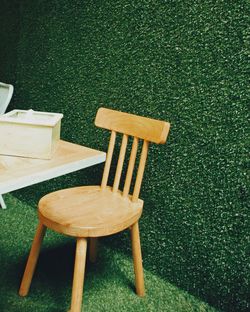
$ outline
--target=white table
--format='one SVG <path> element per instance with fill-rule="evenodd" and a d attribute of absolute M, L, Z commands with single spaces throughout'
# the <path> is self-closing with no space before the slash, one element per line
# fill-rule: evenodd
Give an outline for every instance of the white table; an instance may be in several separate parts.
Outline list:
<path fill-rule="evenodd" d="M 0 155 L 0 194 L 4 194 L 15 190 L 41 182 L 69 173 L 104 162 L 106 158 L 106 153 L 79 145 L 60 140 L 56 152 L 51 160 L 45 160 L 10 156 Z M 1 195 L 0 196 L 0 203 L 2 208 L 6 208 L 6 206 Z"/>

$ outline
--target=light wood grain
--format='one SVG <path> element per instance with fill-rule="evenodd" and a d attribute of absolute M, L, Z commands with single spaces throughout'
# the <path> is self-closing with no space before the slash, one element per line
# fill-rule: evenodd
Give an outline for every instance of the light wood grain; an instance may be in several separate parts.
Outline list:
<path fill-rule="evenodd" d="M 148 141 L 156 143 L 161 144 L 165 143 L 167 138 L 170 126 L 168 122 L 161 121 L 153 119 L 130 114 L 112 110 L 104 108 L 100 108 L 97 113 L 95 121 L 95 125 L 99 127 L 125 134 L 147 140 Z"/>
<path fill-rule="evenodd" d="M 127 135 L 123 135 L 122 143 L 121 145 L 118 162 L 116 170 L 116 172 L 113 187 L 113 192 L 116 192 L 118 189 L 120 181 L 123 165 L 125 157 L 126 150 L 128 141 L 128 137 Z"/>
<path fill-rule="evenodd" d="M 61 233 L 76 237 L 96 237 L 114 234 L 127 228 L 138 220 L 142 212 L 143 203 L 142 199 L 132 204 L 131 196 L 124 198 L 121 191 L 114 193 L 111 187 L 107 187 L 103 190 L 98 186 L 87 186 L 83 187 L 79 187 L 66 189 L 54 192 L 47 195 L 42 198 L 39 203 L 39 220 L 49 228 Z"/>
<path fill-rule="evenodd" d="M 27 263 L 19 291 L 19 295 L 21 296 L 25 296 L 28 294 L 32 278 L 34 273 L 38 258 L 40 250 L 41 245 L 46 231 L 46 227 L 40 222 L 37 228 L 36 235 L 35 235 L 31 249 Z"/>
<path fill-rule="evenodd" d="M 138 146 L 138 141 L 139 141 L 137 137 L 134 137 L 132 148 L 131 152 L 130 157 L 128 168 L 125 181 L 123 192 L 123 196 L 126 197 L 128 196 L 130 188 L 132 178 L 134 169 L 137 152 Z"/>
<path fill-rule="evenodd" d="M 140 159 L 139 166 L 136 179 L 135 185 L 133 193 L 132 200 L 134 203 L 138 199 L 141 187 L 143 176 L 145 168 L 147 157 L 148 152 L 148 148 L 149 144 L 148 141 L 144 140 L 143 145 L 142 151 Z"/>
<path fill-rule="evenodd" d="M 81 312 L 82 308 L 82 302 L 83 288 L 84 280 L 85 266 L 86 260 L 87 244 L 87 240 L 84 238 L 78 238 L 77 241 L 75 260 L 73 283 L 72 293 L 71 306 L 70 312 Z"/>
<path fill-rule="evenodd" d="M 106 188 L 109 174 L 110 170 L 111 162 L 112 160 L 115 143 L 116 137 L 116 132 L 112 130 L 107 154 L 107 156 L 104 169 L 101 185 L 101 188 L 104 189 Z"/>
<path fill-rule="evenodd" d="M 83 146 L 60 140 L 56 151 L 53 158 L 50 160 L 35 159 L 19 157 L 5 156 L 0 156 L 0 194 L 6 193 L 53 178 L 72 172 L 97 164 L 105 161 L 106 154 L 97 150 L 91 149 Z"/>
<path fill-rule="evenodd" d="M 140 239 L 138 222 L 135 223 L 135 224 L 131 226 L 131 231 L 132 251 L 134 264 L 134 268 L 136 285 L 136 293 L 141 297 L 145 295 L 144 279 L 143 272 L 142 259 L 141 250 Z"/>

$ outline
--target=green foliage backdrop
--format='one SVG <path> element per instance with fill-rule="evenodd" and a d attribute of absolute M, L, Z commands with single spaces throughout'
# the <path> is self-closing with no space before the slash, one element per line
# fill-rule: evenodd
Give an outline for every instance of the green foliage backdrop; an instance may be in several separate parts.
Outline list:
<path fill-rule="evenodd" d="M 247 1 L 130 0 L 91 1 L 87 0 L 43 0 L 9 1 L 2 2 L 1 14 L 0 80 L 15 84 L 15 96 L 10 108 L 17 108 L 63 112 L 62 138 L 104 150 L 108 138 L 92 124 L 98 107 L 103 106 L 164 120 L 171 121 L 171 130 L 167 146 L 152 146 L 142 192 L 145 208 L 141 224 L 141 233 L 145 267 L 224 311 L 248 311 L 249 267 L 247 258 L 249 254 L 249 214 L 247 210 L 247 133 L 249 112 L 247 106 L 247 52 L 249 41 L 249 5 Z M 124 246 L 126 237 L 122 235 L 106 240 L 113 246 Z M 91 170 L 87 170 L 84 182 L 91 182 L 95 179 Z M 76 174 L 74 182 L 81 185 L 80 176 Z M 93 169 L 99 179 L 101 167 Z"/>

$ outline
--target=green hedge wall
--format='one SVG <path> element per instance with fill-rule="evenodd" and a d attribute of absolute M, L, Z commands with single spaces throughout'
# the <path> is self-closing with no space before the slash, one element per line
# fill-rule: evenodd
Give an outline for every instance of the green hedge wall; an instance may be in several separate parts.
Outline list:
<path fill-rule="evenodd" d="M 224 311 L 247 311 L 249 307 L 248 295 L 249 285 L 249 226 L 247 175 L 247 133 L 249 112 L 247 106 L 247 46 L 249 42 L 249 2 L 236 0 L 204 1 L 168 0 L 111 0 L 107 1 L 81 0 L 27 0 L 20 3 L 20 23 L 18 17 L 19 7 L 3 0 L 5 10 L 1 22 L 4 27 L 13 27 L 9 38 L 2 27 L 0 33 L 4 43 L 1 47 L 1 80 L 14 83 L 16 91 L 11 107 L 63 112 L 62 138 L 104 150 L 107 144 L 107 135 L 92 125 L 98 107 L 103 106 L 164 120 L 171 121 L 171 130 L 167 146 L 152 146 L 141 197 L 145 200 L 144 214 L 140 224 L 145 267 L 173 283 Z M 126 253 L 124 235 L 107 239 L 107 243 L 118 247 Z M 88 171 L 84 182 L 92 182 L 99 179 L 101 168 L 97 167 Z M 76 175 L 74 183 L 81 184 L 81 175 Z"/>
<path fill-rule="evenodd" d="M 15 84 L 17 71 L 18 49 L 18 45 L 20 33 L 20 20 L 19 1 L 17 0 L 10 1 L 6 0 L 0 0 L 0 82 L 9 82 Z"/>

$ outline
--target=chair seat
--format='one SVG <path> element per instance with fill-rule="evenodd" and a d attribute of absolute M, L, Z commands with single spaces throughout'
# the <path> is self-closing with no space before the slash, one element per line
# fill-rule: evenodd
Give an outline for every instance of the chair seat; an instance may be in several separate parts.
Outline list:
<path fill-rule="evenodd" d="M 143 201 L 140 199 L 133 203 L 130 197 L 123 197 L 121 192 L 112 192 L 111 188 L 107 187 L 103 190 L 98 186 L 84 186 L 66 189 L 54 192 L 46 195 L 39 202 L 39 218 L 44 225 L 58 232 L 76 237 L 96 237 L 114 234 L 127 228 L 136 222 L 141 216 L 143 205 Z"/>

